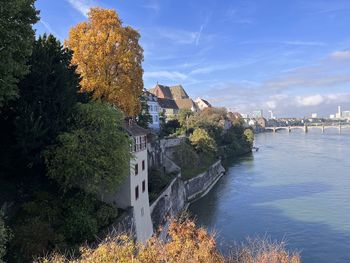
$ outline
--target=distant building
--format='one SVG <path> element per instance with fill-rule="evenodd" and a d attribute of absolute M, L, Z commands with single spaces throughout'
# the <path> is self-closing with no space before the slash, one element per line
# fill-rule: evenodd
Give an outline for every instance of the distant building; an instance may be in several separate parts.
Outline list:
<path fill-rule="evenodd" d="M 350 111 L 343 111 L 342 114 L 342 118 L 346 119 L 350 119 Z"/>
<path fill-rule="evenodd" d="M 253 119 L 251 119 L 248 121 L 248 125 L 251 126 L 255 126 L 257 122 Z"/>
<path fill-rule="evenodd" d="M 312 113 L 311 115 L 311 119 L 312 117 L 313 119 L 318 118 L 318 114 L 316 113 Z"/>
<path fill-rule="evenodd" d="M 257 123 L 260 127 L 265 128 L 267 125 L 267 120 L 264 118 L 262 117 L 257 119 Z"/>
<path fill-rule="evenodd" d="M 178 106 L 179 110 L 183 109 L 192 110 L 190 111 L 194 112 L 198 111 L 198 107 L 197 106 L 192 99 L 178 99 L 176 100 L 175 101 L 176 105 Z"/>
<path fill-rule="evenodd" d="M 181 85 L 171 86 L 167 86 L 158 84 L 153 88 L 148 91 L 158 97 L 158 102 L 162 111 L 163 111 L 167 119 L 175 116 L 181 109 L 186 109 L 196 112 L 198 109 L 197 104 L 190 98 L 184 89 Z"/>
<path fill-rule="evenodd" d="M 153 94 L 145 90 L 144 93 L 145 98 L 146 96 L 149 113 L 151 117 L 151 121 L 153 121 L 149 124 L 149 128 L 156 130 L 159 130 L 160 128 L 160 122 L 159 117 L 160 107 L 158 102 L 158 98 Z"/>
<path fill-rule="evenodd" d="M 176 100 L 181 99 L 189 99 L 189 97 L 188 95 L 182 86 L 183 85 L 169 86 L 168 86 L 157 84 L 155 87 L 149 90 L 151 93 L 155 95 L 159 98 Z"/>
<path fill-rule="evenodd" d="M 198 97 L 195 101 L 195 102 L 197 105 L 198 109 L 202 111 L 203 110 L 206 108 L 212 107 L 212 105 L 206 100 L 199 98 Z"/>
<path fill-rule="evenodd" d="M 178 114 L 179 110 L 179 109 L 177 105 L 174 100 L 161 98 L 158 98 L 158 103 L 160 108 L 159 108 L 161 113 L 163 113 L 166 119 L 170 119 L 173 118 Z"/>
<path fill-rule="evenodd" d="M 252 112 L 249 114 L 250 119 L 251 118 L 257 119 L 263 117 L 263 111 L 261 110 L 257 110 Z"/>
<path fill-rule="evenodd" d="M 338 112 L 337 112 L 335 117 L 338 119 L 342 118 L 341 106 L 338 106 Z"/>
<path fill-rule="evenodd" d="M 117 207 L 123 209 L 132 208 L 137 241 L 144 242 L 152 236 L 153 232 L 153 227 L 150 214 L 149 198 L 148 193 L 148 160 L 146 143 L 147 145 L 147 135 L 148 131 L 135 124 L 135 123 L 131 121 L 129 122 L 125 122 L 124 127 L 125 131 L 128 133 L 132 140 L 131 151 L 134 158 L 131 158 L 130 163 L 130 171 L 128 175 L 121 186 L 118 190 L 116 195 L 110 197 L 108 201 L 115 203 Z"/>
<path fill-rule="evenodd" d="M 334 113 L 333 115 L 332 113 L 330 116 L 330 119 L 334 119 L 335 117 Z"/>

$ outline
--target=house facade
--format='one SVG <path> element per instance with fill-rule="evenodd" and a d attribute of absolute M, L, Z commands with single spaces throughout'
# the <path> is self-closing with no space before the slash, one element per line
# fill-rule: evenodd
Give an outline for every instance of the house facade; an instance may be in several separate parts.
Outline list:
<path fill-rule="evenodd" d="M 184 88 L 180 85 L 172 86 L 167 86 L 158 84 L 153 88 L 148 91 L 158 97 L 158 102 L 162 111 L 167 119 L 174 117 L 178 114 L 179 110 L 183 109 L 187 109 L 193 111 L 197 111 L 198 109 L 197 104 L 189 97 Z"/>
<path fill-rule="evenodd" d="M 171 119 L 175 117 L 178 114 L 179 110 L 178 106 L 177 105 L 174 100 L 161 98 L 158 98 L 159 108 L 159 112 L 164 115 L 165 118 L 167 119 Z"/>
<path fill-rule="evenodd" d="M 144 91 L 145 98 L 146 96 L 149 113 L 151 117 L 151 123 L 149 123 L 149 128 L 155 130 L 159 130 L 160 128 L 159 112 L 161 111 L 158 101 L 158 97 L 153 94 L 147 91 Z"/>
<path fill-rule="evenodd" d="M 198 97 L 195 101 L 195 102 L 197 105 L 198 109 L 202 111 L 203 110 L 206 108 L 212 107 L 212 105 L 206 100 L 199 98 Z"/>
<path fill-rule="evenodd" d="M 133 211 L 133 215 L 137 241 L 144 243 L 146 241 L 153 235 L 153 227 L 151 219 L 150 212 L 148 189 L 148 168 L 147 137 L 148 131 L 138 126 L 133 122 L 131 121 L 124 124 L 124 128 L 131 138 L 132 143 L 130 147 L 133 156 L 130 161 L 130 170 L 129 174 L 125 179 L 120 188 L 118 189 L 117 194 L 112 196 L 109 201 L 114 203 L 119 208 L 126 209 L 132 207 Z"/>

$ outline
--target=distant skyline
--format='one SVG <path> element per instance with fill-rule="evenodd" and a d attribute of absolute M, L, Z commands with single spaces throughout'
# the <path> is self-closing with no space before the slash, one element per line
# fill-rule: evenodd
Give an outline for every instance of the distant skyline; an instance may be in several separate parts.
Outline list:
<path fill-rule="evenodd" d="M 63 41 L 68 36 L 69 28 L 87 19 L 87 13 L 90 7 L 98 6 L 115 9 L 125 24 L 139 30 L 145 58 L 143 66 L 145 88 L 152 88 L 157 82 L 167 85 L 182 84 L 192 98 L 201 97 L 208 100 L 215 106 L 223 106 L 245 113 L 262 108 L 266 117 L 269 110 L 273 110 L 276 116 L 295 117 L 309 116 L 316 111 L 319 116 L 328 116 L 335 113 L 339 104 L 345 110 L 350 110 L 350 9 L 350 0 L 295 0 L 291 1 L 271 0 L 262 1 L 256 0 L 217 1 L 203 0 L 133 0 L 64 0 L 54 1 L 36 0 L 36 6 L 40 11 L 41 21 L 35 26 L 37 34 L 52 33 Z"/>

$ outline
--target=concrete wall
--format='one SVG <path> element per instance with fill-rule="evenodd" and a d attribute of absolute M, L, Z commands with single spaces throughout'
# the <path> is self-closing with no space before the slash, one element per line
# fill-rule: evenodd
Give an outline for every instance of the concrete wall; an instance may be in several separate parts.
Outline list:
<path fill-rule="evenodd" d="M 161 194 L 150 206 L 152 222 L 155 230 L 160 226 L 163 226 L 166 222 L 168 217 L 174 217 L 185 207 L 187 200 L 187 195 L 183 180 L 181 178 L 179 173 L 178 175 Z"/>
<path fill-rule="evenodd" d="M 187 202 L 191 202 L 201 197 L 207 193 L 216 183 L 221 177 L 224 174 L 225 170 L 222 165 L 220 160 L 210 166 L 207 171 L 193 178 L 186 181 L 185 182 L 186 191 L 187 195 Z"/>
<path fill-rule="evenodd" d="M 205 195 L 212 188 L 225 172 L 220 160 L 219 160 L 209 168 L 207 172 L 201 174 L 189 180 L 183 180 L 180 172 L 178 175 L 161 194 L 150 206 L 152 222 L 155 230 L 162 226 L 163 230 L 159 235 L 164 236 L 167 231 L 168 221 L 169 218 L 175 217 L 183 210 L 187 209 L 189 203 Z"/>

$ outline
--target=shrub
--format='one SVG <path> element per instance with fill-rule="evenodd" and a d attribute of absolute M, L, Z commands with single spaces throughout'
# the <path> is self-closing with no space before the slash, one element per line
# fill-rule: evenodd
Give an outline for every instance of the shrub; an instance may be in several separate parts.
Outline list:
<path fill-rule="evenodd" d="M 254 146 L 253 145 L 254 139 L 254 134 L 252 130 L 250 129 L 245 129 L 244 132 L 244 136 L 247 142 L 249 143 L 250 147 Z"/>
<path fill-rule="evenodd" d="M 28 261 L 34 256 L 38 256 L 53 250 L 53 249 L 68 250 L 74 250 L 78 249 L 80 244 L 86 241 L 93 241 L 98 232 L 111 223 L 118 213 L 112 206 L 97 200 L 94 196 L 80 192 L 75 189 L 74 193 L 69 192 L 64 196 L 59 196 L 51 194 L 47 192 L 40 192 L 35 195 L 30 202 L 25 203 L 21 212 L 18 216 L 15 223 L 15 228 L 14 239 L 11 245 L 11 260 L 20 262 Z"/>
<path fill-rule="evenodd" d="M 248 262 L 253 263 L 300 263 L 300 257 L 298 253 L 290 253 L 286 251 L 285 247 L 284 242 L 273 242 L 268 239 L 263 239 L 257 238 L 255 239 L 247 239 L 247 241 L 236 247 L 236 250 L 232 251 L 228 261 L 230 263 L 244 263 Z"/>
<path fill-rule="evenodd" d="M 130 158 L 129 147 L 129 141 L 125 133 L 121 131 L 122 121 L 122 113 L 111 106 L 101 103 L 89 103 L 87 104 L 78 104 L 73 119 L 71 127 L 68 132 L 63 133 L 58 136 L 58 144 L 46 151 L 45 156 L 48 172 L 48 176 L 57 181 L 63 188 L 67 190 L 74 187 L 80 188 L 89 193 L 98 194 L 114 191 L 123 180 L 128 173 L 128 167 Z"/>
<path fill-rule="evenodd" d="M 172 221 L 168 230 L 168 241 L 164 242 L 159 238 L 153 237 L 144 245 L 136 243 L 126 235 L 121 235 L 108 238 L 104 241 L 95 249 L 86 247 L 81 249 L 82 254 L 80 258 L 75 260 L 71 260 L 64 255 L 54 254 L 50 257 L 38 260 L 37 262 L 46 263 L 63 263 L 67 262 L 82 263 L 92 262 L 99 263 L 115 262 L 154 263 L 162 263 L 166 262 L 173 263 L 182 262 L 195 263 L 199 262 L 212 263 L 222 263 L 226 262 L 239 263 L 300 263 L 300 257 L 296 254 L 290 254 L 285 250 L 283 245 L 276 243 L 271 243 L 265 240 L 252 243 L 247 246 L 239 247 L 231 256 L 227 257 L 224 256 L 218 251 L 214 234 L 209 234 L 205 229 L 196 227 L 195 223 L 187 218 Z"/>
<path fill-rule="evenodd" d="M 195 148 L 197 151 L 198 152 L 212 152 L 212 153 L 217 151 L 217 148 L 215 140 L 211 137 L 210 136 L 207 131 L 201 128 L 199 128 L 194 130 L 193 134 L 190 135 L 189 139 L 191 143 Z"/>

